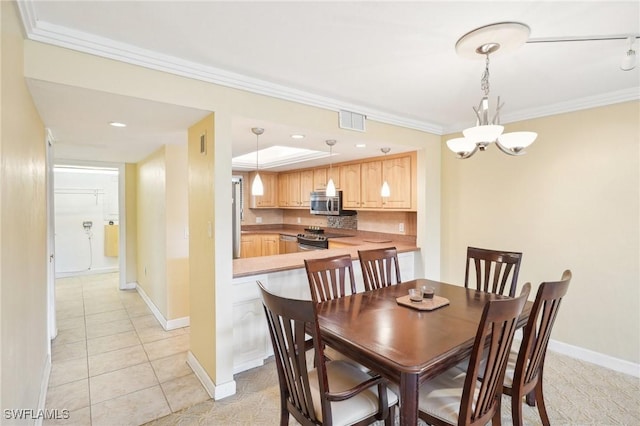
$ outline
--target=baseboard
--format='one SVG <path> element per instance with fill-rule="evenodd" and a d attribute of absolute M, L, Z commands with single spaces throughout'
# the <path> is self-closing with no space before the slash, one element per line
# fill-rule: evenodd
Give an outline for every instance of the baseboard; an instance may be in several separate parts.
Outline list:
<path fill-rule="evenodd" d="M 168 331 L 189 326 L 190 324 L 190 317 L 185 317 L 169 320 L 166 319 L 145 292 L 143 288 L 136 283 L 136 289 L 151 311 L 163 328 L 164 330 Z"/>
<path fill-rule="evenodd" d="M 548 349 L 554 352 L 558 353 L 593 364 L 636 377 L 640 377 L 640 364 L 630 362 L 576 346 L 553 340 L 550 339 Z"/>
<path fill-rule="evenodd" d="M 128 282 L 118 288 L 121 290 L 135 290 L 138 285 L 138 283 L 134 281 L 135 282 Z"/>
<path fill-rule="evenodd" d="M 44 412 L 45 408 L 47 392 L 50 377 L 51 369 L 51 357 L 48 353 L 45 362 L 41 383 L 40 393 L 38 403 L 38 413 Z M 38 416 L 33 424 L 36 426 L 42 426 L 43 420 L 43 416 Z"/>
<path fill-rule="evenodd" d="M 234 395 L 236 392 L 236 382 L 233 380 L 223 385 L 217 385 L 211 380 L 209 376 L 201 365 L 191 351 L 189 351 L 187 357 L 187 363 L 191 368 L 196 376 L 200 381 L 211 398 L 218 400 Z"/>
<path fill-rule="evenodd" d="M 234 365 L 233 372 L 234 375 L 241 372 L 247 371 L 247 370 L 262 366 L 264 365 L 264 359 L 260 358 L 261 359 L 256 359 L 245 362 L 238 365 Z"/>
<path fill-rule="evenodd" d="M 55 277 L 56 279 L 60 278 L 64 278 L 77 276 L 94 275 L 116 272 L 120 271 L 118 267 L 106 267 L 104 268 L 90 269 L 78 271 L 60 272 L 56 271 Z"/>

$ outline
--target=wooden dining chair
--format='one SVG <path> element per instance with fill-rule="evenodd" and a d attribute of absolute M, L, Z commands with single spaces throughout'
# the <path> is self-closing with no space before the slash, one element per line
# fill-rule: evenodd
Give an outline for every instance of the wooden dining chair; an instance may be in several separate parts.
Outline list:
<path fill-rule="evenodd" d="M 516 292 L 516 288 L 520 265 L 522 258 L 522 253 L 493 250 L 473 247 L 467 247 L 467 258 L 465 274 L 465 287 L 469 288 L 469 282 L 473 271 L 476 279 L 476 289 L 480 291 L 506 295 L 510 297 L 514 297 Z M 469 267 L 473 262 L 474 268 Z"/>
<path fill-rule="evenodd" d="M 501 415 L 501 390 L 508 358 L 518 319 L 529 294 L 530 285 L 524 287 L 520 296 L 516 298 L 489 301 L 484 307 L 467 368 L 453 367 L 421 385 L 419 392 L 419 417 L 430 425 L 484 425 L 490 421 L 494 425 L 500 425 Z"/>
<path fill-rule="evenodd" d="M 550 282 L 544 282 L 540 285 L 527 323 L 524 330 L 523 340 L 518 351 L 512 350 L 510 356 L 505 375 L 503 393 L 511 396 L 513 425 L 523 425 L 522 400 L 525 395 L 529 405 L 537 405 L 538 410 L 542 423 L 546 426 L 550 424 L 544 401 L 543 390 L 543 370 L 546 353 L 551 333 L 562 299 L 566 295 L 572 275 L 570 270 L 565 270 L 560 281 Z"/>
<path fill-rule="evenodd" d="M 383 248 L 367 250 L 359 250 L 358 255 L 361 266 L 364 282 L 365 289 L 368 291 L 384 287 L 401 282 L 401 278 L 396 247 Z"/>
<path fill-rule="evenodd" d="M 339 255 L 330 257 L 317 259 L 305 259 L 304 261 L 310 287 L 312 300 L 317 303 L 356 293 L 356 288 L 351 257 L 348 255 Z M 349 287 L 347 287 L 347 279 L 348 283 Z"/>
<path fill-rule="evenodd" d="M 383 419 L 386 425 L 392 425 L 395 417 L 395 407 L 399 401 L 397 395 L 387 388 L 385 380 L 378 375 L 372 376 L 343 361 L 325 361 L 323 344 L 317 320 L 316 303 L 307 300 L 289 299 L 272 294 L 258 281 L 271 338 L 278 375 L 280 391 L 280 426 L 289 425 L 289 416 L 292 415 L 301 425 L 364 425 Z M 305 347 L 307 334 L 311 335 L 314 345 L 315 357 L 317 361 L 315 367 L 308 365 Z"/>

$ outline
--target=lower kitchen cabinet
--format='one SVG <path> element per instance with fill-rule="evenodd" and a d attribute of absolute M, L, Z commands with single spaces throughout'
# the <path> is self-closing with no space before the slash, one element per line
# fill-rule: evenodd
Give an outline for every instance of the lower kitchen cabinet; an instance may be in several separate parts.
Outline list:
<path fill-rule="evenodd" d="M 240 258 L 245 258 L 263 256 L 275 255 L 279 254 L 279 234 L 243 234 L 241 237 L 241 247 Z"/>
<path fill-rule="evenodd" d="M 233 280 L 234 291 L 233 312 L 233 366 L 234 374 L 243 371 L 262 365 L 265 358 L 270 355 L 271 347 L 268 341 L 268 329 L 257 283 L 257 279 L 264 283 L 268 282 L 267 276 L 253 276 Z"/>

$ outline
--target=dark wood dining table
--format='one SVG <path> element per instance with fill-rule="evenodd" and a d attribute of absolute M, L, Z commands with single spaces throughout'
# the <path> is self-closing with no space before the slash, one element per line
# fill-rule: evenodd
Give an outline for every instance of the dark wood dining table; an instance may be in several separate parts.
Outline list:
<path fill-rule="evenodd" d="M 318 307 L 318 320 L 323 340 L 329 345 L 356 361 L 399 385 L 401 402 L 400 425 L 416 425 L 418 418 L 418 397 L 420 384 L 469 357 L 484 306 L 488 301 L 506 297 L 459 286 L 425 279 L 418 279 L 379 289 L 360 293 L 320 303 Z M 396 298 L 407 295 L 409 288 L 419 287 L 427 284 L 435 289 L 435 294 L 449 300 L 450 304 L 431 311 L 420 311 L 397 303 Z M 525 325 L 533 303 L 528 301 L 520 318 L 518 326 Z"/>

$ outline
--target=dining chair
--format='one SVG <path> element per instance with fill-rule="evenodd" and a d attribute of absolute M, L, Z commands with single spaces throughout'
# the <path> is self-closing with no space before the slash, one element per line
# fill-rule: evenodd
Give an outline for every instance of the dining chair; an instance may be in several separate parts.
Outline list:
<path fill-rule="evenodd" d="M 419 417 L 430 425 L 483 425 L 491 421 L 494 426 L 501 424 L 501 390 L 510 350 L 518 319 L 529 294 L 530 285 L 526 285 L 518 298 L 491 300 L 485 305 L 477 331 L 467 369 L 462 369 L 457 366 L 449 369 L 422 384 L 419 391 Z"/>
<path fill-rule="evenodd" d="M 473 247 L 467 247 L 467 258 L 465 274 L 465 287 L 469 288 L 470 275 L 473 271 L 476 279 L 476 289 L 480 291 L 500 294 L 515 297 L 517 280 L 523 253 L 493 250 Z M 474 268 L 469 268 L 473 262 Z M 504 291 L 508 291 L 507 295 Z"/>
<path fill-rule="evenodd" d="M 364 282 L 365 289 L 368 291 L 384 287 L 401 282 L 401 278 L 396 247 L 383 248 L 367 250 L 358 250 L 358 255 L 361 266 Z"/>
<path fill-rule="evenodd" d="M 526 395 L 527 403 L 532 406 L 536 404 L 542 423 L 546 426 L 550 424 L 544 401 L 543 390 L 543 370 L 546 353 L 551 333 L 562 299 L 566 295 L 572 276 L 571 270 L 565 270 L 560 281 L 550 282 L 544 282 L 540 285 L 527 323 L 524 330 L 522 342 L 518 351 L 512 350 L 508 361 L 503 388 L 503 393 L 511 396 L 513 425 L 523 425 L 522 400 Z"/>
<path fill-rule="evenodd" d="M 374 376 L 367 374 L 349 363 L 341 361 L 325 361 L 322 341 L 317 318 L 316 303 L 308 300 L 288 299 L 271 293 L 258 281 L 274 353 L 280 388 L 280 426 L 289 425 L 289 416 L 292 415 L 301 425 L 364 425 L 383 419 L 386 425 L 392 425 L 395 418 L 395 408 L 398 402 L 398 396 L 387 388 L 385 379 L 378 375 Z M 316 361 L 315 366 L 310 368 L 305 351 L 307 333 L 312 337 Z"/>
<path fill-rule="evenodd" d="M 356 288 L 351 257 L 348 255 L 339 255 L 325 258 L 313 259 L 305 259 L 304 261 L 310 287 L 312 300 L 317 303 L 356 293 Z M 347 289 L 347 278 L 349 282 L 349 286 Z M 346 293 L 348 289 L 351 293 Z"/>

